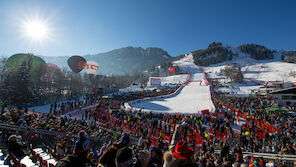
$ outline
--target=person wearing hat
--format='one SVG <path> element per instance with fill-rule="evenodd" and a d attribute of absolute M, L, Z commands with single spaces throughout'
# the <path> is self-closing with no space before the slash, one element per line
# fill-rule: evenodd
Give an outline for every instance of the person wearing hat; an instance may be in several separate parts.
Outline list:
<path fill-rule="evenodd" d="M 151 155 L 149 151 L 147 150 L 143 150 L 139 151 L 139 152 L 137 156 L 137 161 L 135 167 L 157 167 L 149 160 L 151 159 Z"/>
<path fill-rule="evenodd" d="M 74 149 L 72 154 L 67 155 L 66 157 L 58 161 L 56 167 L 84 167 L 88 163 L 92 164 L 88 157 L 89 151 L 91 147 L 91 145 L 89 139 L 85 137 L 85 131 L 80 131 L 78 134 L 79 137 L 78 138 L 75 143 Z"/>
<path fill-rule="evenodd" d="M 17 136 L 15 135 L 11 135 L 8 139 L 8 151 L 14 154 L 18 159 L 22 159 L 25 155 L 25 153 L 23 149 L 25 148 L 25 146 L 17 141 Z"/>
<path fill-rule="evenodd" d="M 135 156 L 134 158 L 134 153 L 132 149 L 128 147 L 124 147 L 120 149 L 119 149 L 116 154 L 115 159 L 115 167 L 133 167 L 135 165 L 136 161 Z"/>
<path fill-rule="evenodd" d="M 121 148 L 128 147 L 130 143 L 130 139 L 128 134 L 124 134 L 121 138 L 119 143 L 115 143 L 108 147 L 101 157 L 99 158 L 98 162 L 103 165 L 107 167 L 114 167 L 115 165 L 115 158 L 117 153 Z"/>
<path fill-rule="evenodd" d="M 163 157 L 161 149 L 158 147 L 152 146 L 152 148 L 151 146 L 149 150 L 151 157 L 150 162 L 156 165 L 156 166 L 160 166 L 164 165 L 162 163 L 162 157 Z"/>
<path fill-rule="evenodd" d="M 194 151 L 193 149 L 188 147 L 185 141 L 179 141 L 176 146 L 172 149 L 172 153 L 175 160 L 173 162 L 170 167 L 190 167 L 194 166 L 192 159 L 193 157 Z"/>

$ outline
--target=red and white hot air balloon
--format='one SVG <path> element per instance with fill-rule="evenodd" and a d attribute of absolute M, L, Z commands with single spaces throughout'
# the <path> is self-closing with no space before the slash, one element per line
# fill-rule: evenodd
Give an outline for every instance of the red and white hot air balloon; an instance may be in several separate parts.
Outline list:
<path fill-rule="evenodd" d="M 95 74 L 99 68 L 99 64 L 98 66 L 97 62 L 93 61 L 87 61 L 85 68 L 87 73 L 90 74 Z"/>

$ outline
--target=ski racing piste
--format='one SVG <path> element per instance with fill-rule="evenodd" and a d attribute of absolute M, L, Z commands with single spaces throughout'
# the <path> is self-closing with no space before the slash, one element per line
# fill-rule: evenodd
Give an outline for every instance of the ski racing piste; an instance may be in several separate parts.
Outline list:
<path fill-rule="evenodd" d="M 268 83 L 268 81 L 265 81 L 256 79 L 254 78 L 258 78 L 256 76 L 260 73 L 263 66 L 263 64 L 260 64 L 259 68 L 258 69 L 255 74 L 256 75 L 254 75 L 250 78 L 244 78 L 244 80 L 248 80 L 255 84 L 256 85 L 263 85 Z M 246 68 L 246 71 L 245 69 L 244 74 L 246 73 L 250 66 L 249 64 Z"/>
<path fill-rule="evenodd" d="M 128 110 L 140 110 L 144 112 L 164 113 L 169 114 L 201 114 L 201 111 L 208 110 L 212 113 L 215 109 L 214 105 L 211 99 L 211 94 L 210 87 L 205 77 L 205 75 L 202 71 L 200 67 L 196 66 L 193 62 L 192 55 L 189 55 L 184 58 L 178 61 L 174 62 L 174 64 L 180 67 L 184 71 L 190 73 L 187 83 L 185 83 L 177 89 L 174 93 L 164 96 L 152 97 L 130 101 L 125 103 L 125 108 Z"/>
<path fill-rule="evenodd" d="M 181 86 L 172 93 L 167 95 L 158 96 L 154 97 L 150 97 L 146 98 L 133 100 L 128 102 L 124 103 L 124 106 L 129 109 L 133 107 L 130 106 L 138 103 L 142 103 L 146 101 L 156 100 L 159 99 L 172 97 L 178 93 L 183 87 L 183 86 L 188 84 L 191 79 L 192 74 L 189 74 L 187 78 L 187 81 L 182 84 L 182 86 Z"/>

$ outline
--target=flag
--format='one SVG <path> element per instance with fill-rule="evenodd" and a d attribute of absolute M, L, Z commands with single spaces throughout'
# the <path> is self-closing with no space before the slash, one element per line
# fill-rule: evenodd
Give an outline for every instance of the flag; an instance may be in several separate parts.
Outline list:
<path fill-rule="evenodd" d="M 238 126 L 240 123 L 239 119 L 238 112 L 235 112 L 236 117 L 237 121 Z"/>

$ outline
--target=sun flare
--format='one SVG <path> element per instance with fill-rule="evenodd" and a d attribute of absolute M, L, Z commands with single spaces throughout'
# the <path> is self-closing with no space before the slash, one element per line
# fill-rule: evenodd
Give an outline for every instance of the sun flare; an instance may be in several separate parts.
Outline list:
<path fill-rule="evenodd" d="M 47 38 L 48 36 L 48 26 L 44 22 L 37 20 L 33 20 L 35 21 L 28 21 L 24 23 L 24 28 L 25 36 L 29 38 L 34 41 L 41 41 Z"/>

